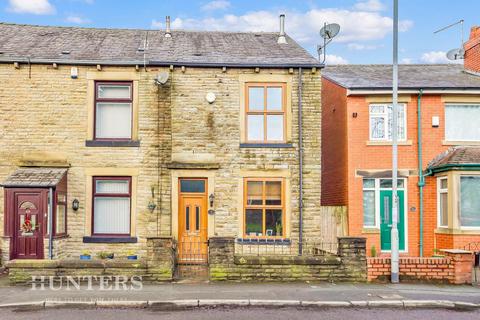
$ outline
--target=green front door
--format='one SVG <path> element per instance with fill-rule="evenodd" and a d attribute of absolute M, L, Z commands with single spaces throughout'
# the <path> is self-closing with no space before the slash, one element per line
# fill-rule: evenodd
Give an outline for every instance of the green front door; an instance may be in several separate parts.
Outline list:
<path fill-rule="evenodd" d="M 380 190 L 380 224 L 381 246 L 381 250 L 386 251 L 391 250 L 391 238 L 392 216 L 392 207 L 393 199 L 391 190 Z M 405 231 L 404 198 L 404 190 L 397 190 L 399 202 L 398 223 L 397 227 L 399 232 L 399 250 L 405 250 Z"/>

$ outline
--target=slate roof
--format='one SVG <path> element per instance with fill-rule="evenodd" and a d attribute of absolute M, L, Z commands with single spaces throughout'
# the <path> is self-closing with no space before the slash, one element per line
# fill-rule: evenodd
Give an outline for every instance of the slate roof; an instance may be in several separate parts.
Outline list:
<path fill-rule="evenodd" d="M 480 89 L 480 76 L 473 75 L 465 72 L 462 65 L 458 64 L 411 64 L 407 65 L 399 65 L 399 89 Z M 392 65 L 337 65 L 335 66 L 328 66 L 323 70 L 322 76 L 350 90 L 387 90 L 392 88 Z"/>
<path fill-rule="evenodd" d="M 67 168 L 54 168 L 37 167 L 33 168 L 19 168 L 6 179 L 0 186 L 7 187 L 52 187 L 56 186 L 67 172 Z"/>
<path fill-rule="evenodd" d="M 460 167 L 467 164 L 470 165 L 480 165 L 480 147 L 453 147 L 438 156 L 429 163 L 427 169 L 433 169 L 440 168 L 446 166 L 453 166 L 457 165 Z"/>
<path fill-rule="evenodd" d="M 32 63 L 110 64 L 144 65 L 144 52 L 137 50 L 144 46 L 144 40 L 148 39 L 148 48 L 145 52 L 146 64 L 163 65 L 207 66 L 211 65 L 230 66 L 266 66 L 291 67 L 302 66 L 306 67 L 321 66 L 319 62 L 291 38 L 287 36 L 287 44 L 277 44 L 278 33 L 270 32 L 244 32 L 190 31 L 172 30 L 172 38 L 166 38 L 163 30 L 115 29 L 40 26 L 0 23 L 0 53 L 0 61 L 17 62 L 26 62 L 29 56 Z"/>

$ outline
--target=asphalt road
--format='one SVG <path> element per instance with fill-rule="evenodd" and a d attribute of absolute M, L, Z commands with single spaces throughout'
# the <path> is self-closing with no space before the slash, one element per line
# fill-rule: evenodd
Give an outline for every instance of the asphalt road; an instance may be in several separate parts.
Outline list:
<path fill-rule="evenodd" d="M 371 309 L 337 308 L 320 310 L 287 308 L 268 309 L 258 308 L 248 309 L 198 309 L 186 311 L 163 312 L 157 311 L 133 309 L 87 309 L 83 310 L 73 309 L 58 309 L 26 311 L 16 311 L 1 309 L 0 314 L 0 319 L 17 320 L 45 319 L 52 320 L 83 320 L 87 319 L 104 320 L 149 320 L 153 319 L 172 320 L 195 320 L 199 319 L 220 320 L 254 319 L 297 320 L 323 319 L 334 320 L 373 320 L 377 319 L 400 320 L 426 320 L 430 319 L 441 320 L 454 320 L 480 319 L 480 310 L 472 311 L 457 311 L 438 309 L 427 310 L 423 309 L 402 310 L 396 309 Z"/>

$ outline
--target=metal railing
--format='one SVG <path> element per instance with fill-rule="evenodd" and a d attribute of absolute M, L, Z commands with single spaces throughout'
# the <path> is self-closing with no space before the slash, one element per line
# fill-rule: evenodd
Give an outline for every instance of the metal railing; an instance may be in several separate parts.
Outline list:
<path fill-rule="evenodd" d="M 190 236 L 177 242 L 177 264 L 206 264 L 208 261 L 208 241 L 203 239 L 200 237 L 194 237 Z"/>
<path fill-rule="evenodd" d="M 261 239 L 238 239 L 235 244 L 235 254 L 249 256 L 299 256 L 299 242 L 296 240 L 283 240 Z M 319 240 L 304 240 L 302 243 L 302 255 L 307 256 L 323 256 L 336 255 L 338 251 L 338 242 L 326 242 Z"/>

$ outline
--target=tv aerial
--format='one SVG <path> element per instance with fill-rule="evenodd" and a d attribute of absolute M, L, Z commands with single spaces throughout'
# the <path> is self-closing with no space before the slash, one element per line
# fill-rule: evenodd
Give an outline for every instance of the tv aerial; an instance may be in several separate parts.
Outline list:
<path fill-rule="evenodd" d="M 326 58 L 326 47 L 340 31 L 340 25 L 335 23 L 331 23 L 331 24 L 324 23 L 324 25 L 320 30 L 319 34 L 323 39 L 323 45 L 317 45 L 317 50 L 319 58 L 320 61 L 323 54 L 323 58 L 322 63 L 324 63 Z"/>
<path fill-rule="evenodd" d="M 436 34 L 459 24 L 461 25 L 461 43 L 459 48 L 452 49 L 448 51 L 446 55 L 449 60 L 455 60 L 464 59 L 464 56 L 465 52 L 463 48 L 464 40 L 464 20 L 462 19 L 458 21 L 435 31 L 434 34 Z"/>

